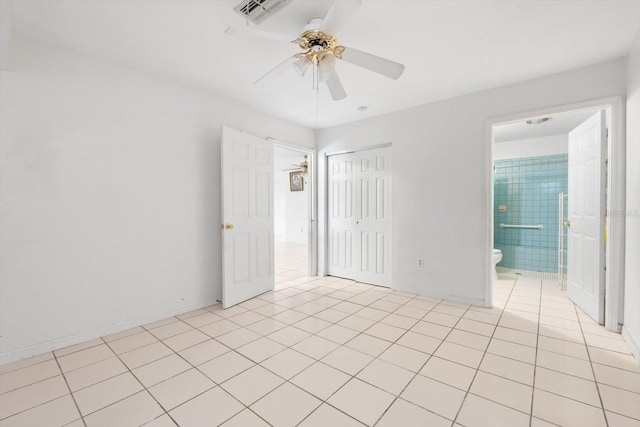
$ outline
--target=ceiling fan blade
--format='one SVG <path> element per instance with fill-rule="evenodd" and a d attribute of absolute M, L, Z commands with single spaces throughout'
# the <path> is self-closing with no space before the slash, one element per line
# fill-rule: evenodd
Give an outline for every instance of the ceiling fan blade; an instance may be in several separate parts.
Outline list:
<path fill-rule="evenodd" d="M 347 95 L 339 77 L 335 69 L 332 69 L 330 77 L 326 80 L 326 84 L 333 100 L 338 101 L 346 98 Z"/>
<path fill-rule="evenodd" d="M 405 66 L 402 64 L 392 61 L 364 52 L 351 48 L 345 47 L 344 51 L 341 59 L 345 61 L 372 71 L 393 79 L 398 79 L 403 73 Z"/>
<path fill-rule="evenodd" d="M 297 37 L 292 37 L 288 35 L 266 31 L 251 27 L 228 27 L 225 31 L 226 34 L 254 38 L 258 39 L 267 40 L 286 42 L 290 43 L 294 41 Z"/>
<path fill-rule="evenodd" d="M 363 0 L 334 0 L 334 1 L 329 11 L 325 17 L 321 26 L 320 30 L 326 34 L 330 34 L 335 35 L 340 29 L 354 11 L 361 6 Z"/>
<path fill-rule="evenodd" d="M 269 81 L 281 74 L 288 69 L 296 58 L 297 57 L 293 56 L 285 59 L 284 61 L 277 65 L 258 79 L 252 84 L 259 86 L 266 84 Z"/>

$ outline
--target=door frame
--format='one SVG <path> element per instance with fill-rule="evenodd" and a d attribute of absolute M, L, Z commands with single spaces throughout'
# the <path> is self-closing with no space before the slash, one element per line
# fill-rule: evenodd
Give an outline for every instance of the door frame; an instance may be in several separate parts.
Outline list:
<path fill-rule="evenodd" d="M 625 231 L 625 220 L 624 216 L 626 199 L 625 193 L 626 189 L 625 172 L 626 165 L 625 110 L 622 96 L 615 96 L 576 103 L 556 106 L 491 118 L 487 120 L 485 131 L 487 162 L 485 182 L 487 193 L 491 195 L 487 208 L 487 240 L 491 245 L 486 252 L 486 263 L 488 267 L 486 279 L 486 301 L 488 306 L 493 306 L 493 285 L 491 277 L 493 245 L 494 241 L 494 224 L 493 151 L 494 147 L 493 128 L 496 125 L 506 124 L 542 116 L 591 109 L 603 109 L 611 111 L 611 116 L 607 151 L 608 159 L 607 215 L 605 221 L 608 237 L 605 247 L 606 253 L 605 272 L 605 329 L 620 333 L 623 320 L 624 301 Z"/>
<path fill-rule="evenodd" d="M 382 148 L 390 148 L 392 160 L 393 158 L 393 143 L 387 143 L 329 152 L 324 153 L 323 160 L 323 172 L 324 176 L 323 181 L 324 188 L 323 197 L 323 228 L 324 232 L 322 241 L 323 245 L 323 249 L 322 276 L 328 276 L 329 268 L 329 235 L 328 231 L 329 223 L 329 193 L 328 189 L 329 177 L 328 167 L 329 169 L 329 157 L 337 155 L 352 153 Z M 391 259 L 389 260 L 390 278 L 390 288 L 393 289 L 393 254 L 392 250 L 393 246 L 391 246 Z M 391 233 L 391 245 L 393 241 L 393 224 L 392 222 Z M 393 178 L 393 168 L 391 172 Z M 393 189 L 393 179 L 391 185 Z M 392 191 L 393 198 L 393 190 Z"/>
<path fill-rule="evenodd" d="M 271 137 L 267 137 L 266 140 L 272 143 L 273 147 L 295 151 L 308 156 L 308 173 L 307 178 L 309 181 L 307 188 L 309 188 L 308 207 L 308 276 L 317 276 L 318 272 L 317 241 L 318 232 L 317 219 L 317 159 L 316 150 L 295 144 L 277 140 Z"/>

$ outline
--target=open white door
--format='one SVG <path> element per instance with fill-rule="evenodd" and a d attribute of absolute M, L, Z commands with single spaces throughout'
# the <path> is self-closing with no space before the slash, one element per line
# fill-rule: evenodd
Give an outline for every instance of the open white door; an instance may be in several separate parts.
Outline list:
<path fill-rule="evenodd" d="M 222 303 L 225 309 L 274 288 L 274 278 L 273 233 L 274 229 L 273 206 L 273 145 L 267 141 L 224 126 L 222 142 L 222 151 L 223 259 Z"/>
<path fill-rule="evenodd" d="M 569 133 L 568 209 L 569 213 L 567 278 L 569 298 L 587 314 L 600 324 L 604 324 L 604 297 L 605 283 L 604 252 L 605 246 L 603 241 L 605 196 L 604 187 L 605 170 L 603 161 L 606 151 L 606 121 L 604 111 L 600 111 L 591 117 Z"/>

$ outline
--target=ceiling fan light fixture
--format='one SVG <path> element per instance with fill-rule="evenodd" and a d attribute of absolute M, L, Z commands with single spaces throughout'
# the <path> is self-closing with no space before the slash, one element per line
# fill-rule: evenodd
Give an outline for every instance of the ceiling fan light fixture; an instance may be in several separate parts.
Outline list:
<path fill-rule="evenodd" d="M 312 64 L 311 60 L 306 56 L 302 56 L 297 60 L 293 63 L 293 67 L 300 76 L 304 76 L 306 72 Z"/>
<path fill-rule="evenodd" d="M 319 76 L 318 77 L 320 82 L 325 82 L 329 80 L 333 76 L 335 72 L 335 59 L 334 55 L 328 53 L 323 55 L 318 64 L 318 72 Z"/>

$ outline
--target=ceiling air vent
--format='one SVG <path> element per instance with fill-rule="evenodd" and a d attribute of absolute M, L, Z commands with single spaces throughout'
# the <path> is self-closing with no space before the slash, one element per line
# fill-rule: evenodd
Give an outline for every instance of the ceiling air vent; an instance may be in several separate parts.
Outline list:
<path fill-rule="evenodd" d="M 270 16 L 275 12 L 291 2 L 291 0 L 244 0 L 239 5 L 234 8 L 234 10 L 242 15 L 250 21 L 256 24 L 258 24 Z"/>

